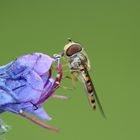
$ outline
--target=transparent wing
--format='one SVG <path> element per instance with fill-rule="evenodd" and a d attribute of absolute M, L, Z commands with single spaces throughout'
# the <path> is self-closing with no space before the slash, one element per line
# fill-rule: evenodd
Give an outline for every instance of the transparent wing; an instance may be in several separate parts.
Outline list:
<path fill-rule="evenodd" d="M 106 116 L 104 112 L 103 108 L 97 95 L 96 91 L 94 87 L 94 84 L 93 86 L 94 92 L 93 90 L 96 100 L 96 101 L 99 107 L 100 111 L 104 118 L 106 118 Z"/>

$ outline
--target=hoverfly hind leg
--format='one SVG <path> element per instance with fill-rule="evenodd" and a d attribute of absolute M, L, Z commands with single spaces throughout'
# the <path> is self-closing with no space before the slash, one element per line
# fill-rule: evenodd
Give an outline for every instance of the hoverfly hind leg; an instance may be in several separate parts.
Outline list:
<path fill-rule="evenodd" d="M 72 89 L 76 89 L 76 81 L 78 80 L 78 76 L 72 73 L 71 74 L 70 76 L 65 76 L 64 79 L 68 79 L 72 81 Z"/>
<path fill-rule="evenodd" d="M 61 95 L 55 95 L 53 93 L 51 97 L 54 98 L 62 99 L 66 100 L 70 98 L 69 97 Z"/>
<path fill-rule="evenodd" d="M 73 88 L 68 87 L 60 85 L 59 84 L 59 88 L 61 88 L 67 90 L 73 90 Z"/>

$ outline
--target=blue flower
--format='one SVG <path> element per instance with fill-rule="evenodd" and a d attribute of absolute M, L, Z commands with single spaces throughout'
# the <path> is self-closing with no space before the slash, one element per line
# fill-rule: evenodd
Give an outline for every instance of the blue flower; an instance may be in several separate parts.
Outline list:
<path fill-rule="evenodd" d="M 51 118 L 45 111 L 42 107 L 41 104 L 45 101 L 51 96 L 54 91 L 56 87 L 55 81 L 51 76 L 51 69 L 50 71 L 51 66 L 57 59 L 52 58 L 45 54 L 39 53 L 33 53 L 20 57 L 17 59 L 6 65 L 0 67 L 0 113 L 2 113 L 6 111 L 18 114 L 31 120 L 40 125 L 42 125 L 35 121 L 38 121 L 24 114 L 23 113 L 23 112 L 27 112 L 35 115 L 44 120 L 50 120 Z"/>

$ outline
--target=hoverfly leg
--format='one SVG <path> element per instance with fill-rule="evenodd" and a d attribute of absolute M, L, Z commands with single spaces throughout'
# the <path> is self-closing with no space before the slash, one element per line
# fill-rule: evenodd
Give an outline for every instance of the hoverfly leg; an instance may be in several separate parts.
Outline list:
<path fill-rule="evenodd" d="M 80 69 L 76 69 L 74 70 L 63 70 L 63 74 L 65 72 L 72 72 L 70 73 L 76 72 L 80 72 Z"/>
<path fill-rule="evenodd" d="M 75 73 L 71 73 L 71 76 L 66 76 L 63 78 L 70 79 L 72 82 L 72 89 L 75 89 L 76 87 L 76 82 L 78 79 L 78 75 Z"/>
<path fill-rule="evenodd" d="M 62 79 L 66 79 L 64 78 L 72 80 L 71 76 L 66 76 Z"/>
<path fill-rule="evenodd" d="M 51 69 L 57 71 L 58 67 L 56 66 L 51 66 Z"/>
<path fill-rule="evenodd" d="M 67 90 L 73 90 L 73 88 L 68 87 L 59 85 L 60 88 Z"/>
<path fill-rule="evenodd" d="M 63 64 L 62 67 L 68 67 L 68 64 Z"/>
<path fill-rule="evenodd" d="M 71 73 L 72 83 L 73 88 L 75 89 L 76 87 L 76 81 L 78 80 L 78 76 L 77 73 Z"/>
<path fill-rule="evenodd" d="M 54 95 L 54 94 L 50 97 L 55 98 L 62 99 L 66 100 L 70 98 L 69 97 L 61 95 Z"/>

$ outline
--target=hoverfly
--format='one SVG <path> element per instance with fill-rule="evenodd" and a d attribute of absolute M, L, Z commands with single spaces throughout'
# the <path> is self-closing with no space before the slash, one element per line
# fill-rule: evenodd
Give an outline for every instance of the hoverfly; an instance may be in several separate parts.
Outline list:
<path fill-rule="evenodd" d="M 104 117 L 105 117 L 105 113 L 104 112 L 101 104 L 97 95 L 92 81 L 89 74 L 90 67 L 90 63 L 88 58 L 84 51 L 83 46 L 82 48 L 81 44 L 75 42 L 70 39 L 69 38 L 69 43 L 65 45 L 64 50 L 64 55 L 65 55 L 68 62 L 71 73 L 72 74 L 71 78 L 71 80 L 73 76 L 74 77 L 80 76 L 80 78 L 82 81 L 84 85 L 87 92 L 88 99 L 91 107 L 94 111 L 96 108 L 96 101 L 98 105 L 100 109 L 100 110 Z"/>

